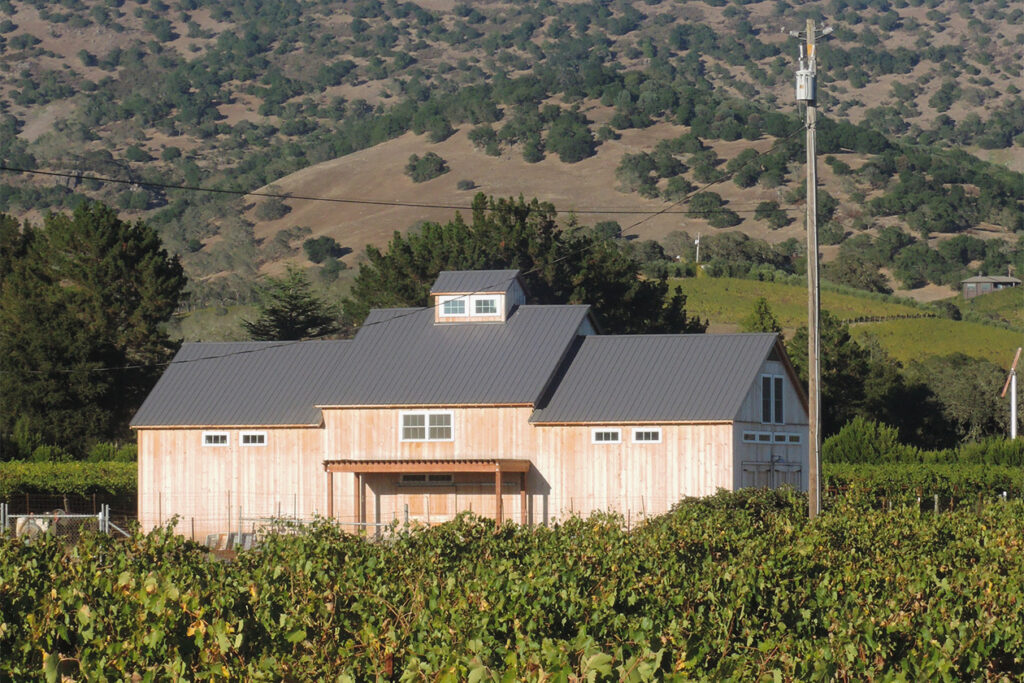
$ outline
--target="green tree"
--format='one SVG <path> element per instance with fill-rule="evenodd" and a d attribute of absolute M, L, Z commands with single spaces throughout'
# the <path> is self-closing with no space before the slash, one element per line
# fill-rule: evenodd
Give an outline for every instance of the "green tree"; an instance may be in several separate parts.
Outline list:
<path fill-rule="evenodd" d="M 766 298 L 760 296 L 755 303 L 753 311 L 745 318 L 740 323 L 740 329 L 745 332 L 768 332 L 781 334 L 782 330 L 781 325 L 771 309 L 769 304 Z"/>
<path fill-rule="evenodd" d="M 338 311 L 314 295 L 310 282 L 302 270 L 290 265 L 285 276 L 278 278 L 271 277 L 262 285 L 260 313 L 256 321 L 242 321 L 243 327 L 252 339 L 260 341 L 295 340 L 325 336 L 340 330 Z"/>
<path fill-rule="evenodd" d="M 660 332 L 701 332 L 707 325 L 687 317 L 684 297 L 678 290 L 670 294 L 667 281 L 640 279 L 640 264 L 617 243 L 583 230 L 563 232 L 556 223 L 557 213 L 552 205 L 533 201 L 488 198 L 481 193 L 474 199 L 472 221 L 468 225 L 459 214 L 447 224 L 425 223 L 418 233 L 404 236 L 396 232 L 385 252 L 369 245 L 349 297 L 344 303 L 346 318 L 357 325 L 372 307 L 427 306 L 430 287 L 441 270 L 464 269 L 518 269 L 523 275 L 531 300 L 538 303 L 591 303 L 604 330 L 621 333 Z"/>
<path fill-rule="evenodd" d="M 143 222 L 125 223 L 108 207 L 98 203 L 84 203 L 71 214 L 48 214 L 41 229 L 27 228 L 22 237 L 28 247 L 14 259 L 0 286 L 0 393 L 4 398 L 0 412 L 0 428 L 6 440 L 18 420 L 44 441 L 81 452 L 93 441 L 124 438 L 129 420 L 176 349 L 163 327 L 177 308 L 186 280 L 178 260 L 167 255 L 155 230 Z"/>

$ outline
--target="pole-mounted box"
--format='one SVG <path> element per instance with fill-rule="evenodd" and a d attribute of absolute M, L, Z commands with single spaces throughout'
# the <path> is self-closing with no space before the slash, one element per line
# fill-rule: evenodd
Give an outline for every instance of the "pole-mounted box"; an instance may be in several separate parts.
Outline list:
<path fill-rule="evenodd" d="M 816 81 L 814 73 L 809 70 L 801 70 L 796 71 L 796 101 L 814 101 L 816 98 Z"/>

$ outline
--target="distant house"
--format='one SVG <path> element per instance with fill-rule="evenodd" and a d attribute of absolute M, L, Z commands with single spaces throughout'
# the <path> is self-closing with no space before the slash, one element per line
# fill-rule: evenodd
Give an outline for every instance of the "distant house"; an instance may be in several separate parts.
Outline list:
<path fill-rule="evenodd" d="M 970 299 L 977 296 L 1006 288 L 1017 287 L 1021 285 L 1021 280 L 1017 278 L 1009 276 L 975 276 L 961 281 L 962 294 L 964 299 Z"/>
<path fill-rule="evenodd" d="M 775 334 L 683 335 L 599 335 L 587 305 L 528 305 L 517 271 L 442 272 L 432 290 L 432 307 L 373 310 L 352 341 L 185 343 L 134 418 L 139 447 L 139 521 L 147 529 L 178 515 L 184 531 L 199 535 L 238 529 L 264 517 L 324 515 L 348 524 L 381 523 L 408 518 L 428 523 L 448 520 L 461 511 L 537 525 L 592 511 L 615 511 L 634 519 L 664 512 L 682 498 L 746 486 L 806 486 L 807 402 L 779 339 Z"/>

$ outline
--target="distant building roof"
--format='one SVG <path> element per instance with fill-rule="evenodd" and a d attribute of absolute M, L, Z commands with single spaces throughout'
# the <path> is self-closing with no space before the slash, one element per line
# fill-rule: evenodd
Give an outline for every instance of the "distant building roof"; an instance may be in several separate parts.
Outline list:
<path fill-rule="evenodd" d="M 1022 281 L 1020 279 L 1010 276 L 984 276 L 978 275 L 961 281 L 961 284 L 970 283 L 981 283 L 1004 284 L 1020 285 Z"/>
<path fill-rule="evenodd" d="M 734 419 L 758 374 L 759 368 L 778 343 L 775 334 L 747 334 L 713 335 L 678 335 L 587 336 L 578 341 L 574 356 L 554 388 L 548 401 L 533 413 L 531 423 L 582 423 L 639 421 L 726 420 Z"/>
<path fill-rule="evenodd" d="M 495 293 L 506 292 L 517 278 L 519 270 L 511 270 L 442 271 L 430 290 L 431 294 L 440 293 Z"/>
<path fill-rule="evenodd" d="M 432 308 L 373 310 L 353 341 L 353 353 L 326 384 L 316 400 L 321 405 L 391 405 L 532 404 L 537 401 L 554 374 L 581 326 L 589 317 L 589 305 L 524 305 L 516 308 L 505 323 L 484 323 L 473 325 L 435 325 Z"/>
<path fill-rule="evenodd" d="M 199 426 L 320 425 L 321 411 L 314 406 L 319 379 L 334 368 L 344 367 L 353 342 L 334 340 L 290 342 L 188 343 L 183 345 L 132 420 L 131 426 Z"/>

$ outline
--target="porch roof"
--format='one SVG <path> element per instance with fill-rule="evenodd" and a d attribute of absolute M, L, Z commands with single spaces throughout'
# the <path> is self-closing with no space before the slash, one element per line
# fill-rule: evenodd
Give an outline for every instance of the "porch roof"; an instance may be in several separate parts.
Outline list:
<path fill-rule="evenodd" d="M 398 473 L 405 474 L 428 473 L 452 473 L 456 472 L 487 473 L 501 472 L 524 473 L 530 471 L 531 461 L 527 459 L 445 459 L 423 460 L 323 460 L 324 469 L 328 472 L 348 472 L 362 474 Z"/>

